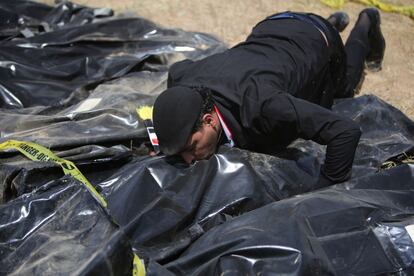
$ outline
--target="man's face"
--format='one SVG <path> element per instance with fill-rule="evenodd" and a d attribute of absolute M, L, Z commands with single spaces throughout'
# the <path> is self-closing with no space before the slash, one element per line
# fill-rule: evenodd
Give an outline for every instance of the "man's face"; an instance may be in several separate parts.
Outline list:
<path fill-rule="evenodd" d="M 184 150 L 180 154 L 186 163 L 190 164 L 198 160 L 208 159 L 210 157 L 216 152 L 219 136 L 221 129 L 218 119 L 216 120 L 212 114 L 205 114 L 203 118 L 203 122 L 201 128 L 196 132 L 191 135 Z"/>

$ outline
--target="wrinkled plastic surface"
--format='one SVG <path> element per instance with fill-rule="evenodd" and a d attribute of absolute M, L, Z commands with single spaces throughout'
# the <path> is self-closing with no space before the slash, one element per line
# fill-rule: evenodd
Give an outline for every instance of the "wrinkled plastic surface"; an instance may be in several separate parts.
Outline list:
<path fill-rule="evenodd" d="M 409 164 L 402 164 L 387 170 L 378 169 L 383 162 L 414 150 L 414 123 L 396 109 L 374 96 L 365 96 L 338 101 L 333 110 L 358 122 L 363 133 L 356 153 L 352 178 L 349 182 L 314 190 L 325 151 L 324 147 L 309 141 L 298 140 L 276 157 L 223 147 L 210 159 L 187 166 L 179 158 L 147 157 L 141 144 L 147 139 L 143 122 L 137 118 L 135 110 L 139 106 L 153 103 L 157 94 L 165 88 L 168 66 L 183 58 L 200 58 L 225 49 L 222 43 L 207 35 L 163 29 L 141 18 L 114 18 L 97 10 L 65 3 L 70 9 L 19 1 L 13 10 L 9 2 L 0 2 L 0 12 L 6 10 L 17 23 L 21 17 L 30 24 L 33 37 L 24 38 L 20 30 L 26 28 L 16 23 L 15 33 L 2 23 L 2 40 L 0 44 L 1 78 L 0 141 L 11 139 L 30 140 L 51 148 L 58 156 L 72 161 L 107 201 L 109 208 L 104 210 L 81 184 L 63 173 L 57 164 L 33 162 L 14 152 L 0 152 L 0 274 L 77 274 L 114 275 L 131 274 L 132 250 L 145 261 L 147 275 L 260 275 L 279 274 L 304 275 L 359 275 L 390 274 L 409 275 L 414 272 L 414 200 L 414 166 Z M 50 29 L 32 27 L 45 25 Z"/>
<path fill-rule="evenodd" d="M 414 207 L 412 200 L 414 189 L 414 166 L 406 165 L 379 172 L 377 167 L 387 158 L 413 147 L 413 123 L 398 111 L 371 95 L 354 99 L 342 101 L 335 106 L 335 111 L 352 117 L 361 124 L 363 135 L 357 151 L 354 169 L 354 176 L 351 181 L 318 191 L 310 192 L 317 180 L 319 169 L 324 153 L 324 148 L 312 142 L 298 141 L 282 154 L 283 158 L 247 152 L 242 150 L 221 148 L 221 153 L 206 161 L 201 161 L 190 167 L 161 157 L 133 162 L 131 173 L 127 174 L 121 171 L 100 185 L 116 220 L 126 227 L 126 232 L 131 236 L 135 250 L 142 256 L 150 260 L 148 270 L 149 274 L 164 275 L 167 271 L 179 275 L 218 275 L 230 273 L 251 275 L 292 273 L 297 275 L 328 274 L 348 275 L 352 273 L 363 275 L 398 272 L 409 274 L 414 261 L 412 253 L 413 242 L 404 227 L 412 222 Z M 385 227 L 391 223 L 401 234 L 387 233 Z M 375 117 L 383 119 L 375 124 Z M 145 225 L 151 225 L 150 229 L 144 229 Z M 141 181 L 146 184 L 135 185 Z"/>
<path fill-rule="evenodd" d="M 187 58 L 197 59 L 224 50 L 224 44 L 208 35 L 161 28 L 143 18 L 125 18 L 109 17 L 85 24 L 84 16 L 94 14 L 93 10 L 68 3 L 64 3 L 53 9 L 47 8 L 41 4 L 17 1 L 17 5 L 21 10 L 24 2 L 25 13 L 16 15 L 16 20 L 26 19 L 26 13 L 33 14 L 29 19 L 40 26 L 42 22 L 58 21 L 56 30 L 40 33 L 32 37 L 16 37 L 5 39 L 0 42 L 0 140 L 17 138 L 34 141 L 48 147 L 79 145 L 137 140 L 138 144 L 147 138 L 142 121 L 138 120 L 136 113 L 137 104 L 153 104 L 154 95 L 161 92 L 166 86 L 166 82 L 168 66 L 177 61 Z M 0 10 L 10 11 L 13 4 L 8 1 L 1 1 Z M 65 13 L 69 23 L 58 18 L 61 13 Z M 8 29 L 9 20 L 3 19 L 1 26 Z"/>
<path fill-rule="evenodd" d="M 99 275 L 106 274 L 110 271 L 118 275 L 125 275 L 130 273 L 132 266 L 132 256 L 128 239 L 108 217 L 87 190 L 81 184 L 70 178 L 65 177 L 44 184 L 34 192 L 23 196 L 7 204 L 0 207 L 1 234 L 0 239 L 1 274 L 22 275 L 91 274 Z"/>

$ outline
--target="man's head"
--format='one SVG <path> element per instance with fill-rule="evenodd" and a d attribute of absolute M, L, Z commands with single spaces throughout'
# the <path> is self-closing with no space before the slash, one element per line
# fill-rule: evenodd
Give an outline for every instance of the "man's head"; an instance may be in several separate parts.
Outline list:
<path fill-rule="evenodd" d="M 154 104 L 153 114 L 154 128 L 158 138 L 161 151 L 167 155 L 171 155 L 180 154 L 187 163 L 191 163 L 196 160 L 206 159 L 210 157 L 216 150 L 221 131 L 221 126 L 217 115 L 214 111 L 214 102 L 210 90 L 205 88 L 191 88 L 179 86 L 170 88 L 159 95 Z"/>

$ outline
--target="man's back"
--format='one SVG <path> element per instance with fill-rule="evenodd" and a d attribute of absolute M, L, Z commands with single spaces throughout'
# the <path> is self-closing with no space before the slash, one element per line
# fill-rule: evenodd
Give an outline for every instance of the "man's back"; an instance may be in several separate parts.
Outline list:
<path fill-rule="evenodd" d="M 328 50 L 324 37 L 313 25 L 294 19 L 269 20 L 259 23 L 245 42 L 239 44 L 225 52 L 208 57 L 202 60 L 193 62 L 188 60 L 174 64 L 170 70 L 169 86 L 183 85 L 188 86 L 205 86 L 233 102 L 241 104 L 242 99 L 248 97 L 257 99 L 269 97 L 269 93 L 283 92 L 319 104 L 321 103 L 320 95 L 322 91 L 327 89 L 326 84 L 329 77 L 329 56 L 325 54 Z"/>

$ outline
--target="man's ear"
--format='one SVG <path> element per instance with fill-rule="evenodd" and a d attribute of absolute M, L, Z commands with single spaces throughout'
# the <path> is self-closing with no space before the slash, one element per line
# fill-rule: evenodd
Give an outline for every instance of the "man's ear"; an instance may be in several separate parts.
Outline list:
<path fill-rule="evenodd" d="M 214 126 L 215 123 L 214 118 L 211 113 L 205 113 L 202 118 L 203 123 L 207 124 L 205 125 L 210 125 Z"/>

